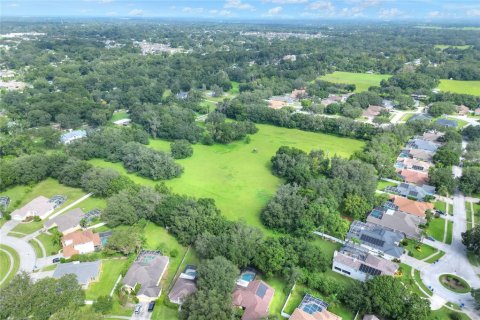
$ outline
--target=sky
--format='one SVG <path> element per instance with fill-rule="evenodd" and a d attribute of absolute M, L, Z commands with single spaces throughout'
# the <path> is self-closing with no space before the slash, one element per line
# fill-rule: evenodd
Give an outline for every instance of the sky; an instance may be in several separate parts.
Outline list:
<path fill-rule="evenodd" d="M 160 18 L 198 18 L 228 20 L 272 20 L 276 21 L 285 20 L 339 20 L 343 19 L 360 20 L 384 20 L 388 21 L 419 20 L 428 22 L 441 21 L 471 21 L 480 23 L 480 0 L 331 0 L 179 0 L 175 1 L 165 0 L 31 0 L 0 0 L 0 16 L 33 17 L 115 17 L 122 18 L 129 17 Z"/>

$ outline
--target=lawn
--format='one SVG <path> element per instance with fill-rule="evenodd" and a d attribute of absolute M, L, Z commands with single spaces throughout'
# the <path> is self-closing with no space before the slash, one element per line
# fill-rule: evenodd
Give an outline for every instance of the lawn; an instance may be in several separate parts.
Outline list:
<path fill-rule="evenodd" d="M 116 112 L 114 113 L 111 119 L 111 122 L 117 121 L 122 119 L 129 118 L 129 117 L 128 113 L 124 110 L 120 110 L 122 111 Z"/>
<path fill-rule="evenodd" d="M 281 184 L 282 180 L 272 174 L 270 168 L 270 159 L 281 146 L 285 145 L 299 148 L 308 151 L 315 149 L 323 149 L 329 157 L 336 155 L 343 157 L 349 157 L 354 151 L 362 149 L 364 145 L 362 141 L 334 136 L 266 125 L 257 125 L 259 132 L 251 136 L 251 141 L 248 145 L 243 140 L 226 145 L 219 145 L 207 146 L 199 144 L 193 146 L 194 152 L 192 157 L 178 161 L 184 168 L 184 174 L 179 178 L 166 181 L 166 185 L 176 193 L 185 194 L 196 197 L 213 198 L 225 217 L 231 220 L 244 219 L 248 224 L 259 227 L 265 230 L 260 220 L 259 213 Z M 110 163 L 103 160 L 95 159 L 89 161 L 94 165 L 114 168 L 125 175 L 126 171 L 120 163 Z M 152 140 L 150 145 L 153 149 L 169 151 L 169 142 L 160 140 Z M 130 178 L 140 184 L 153 186 L 156 182 L 129 173 Z M 252 152 L 255 148 L 257 152 Z"/>
<path fill-rule="evenodd" d="M 421 278 L 420 271 L 416 269 L 414 271 L 414 278 L 420 287 L 430 296 L 434 295 L 433 294 L 430 290 L 423 282 Z"/>
<path fill-rule="evenodd" d="M 416 249 L 414 246 L 414 242 L 409 240 L 408 244 L 405 248 L 410 252 L 412 253 L 412 257 L 417 258 L 415 259 L 421 260 L 426 258 L 438 251 L 437 249 L 430 246 L 426 244 L 421 244 L 420 248 Z"/>
<path fill-rule="evenodd" d="M 23 235 L 17 234 L 15 234 L 16 232 L 27 235 L 32 233 L 38 230 L 43 227 L 43 223 L 42 221 L 36 222 L 32 220 L 31 222 L 24 223 L 20 223 L 13 229 L 12 230 L 12 236 L 19 237 L 23 237 Z"/>
<path fill-rule="evenodd" d="M 95 300 L 99 297 L 109 295 L 114 286 L 114 285 L 122 271 L 124 270 L 125 266 L 128 261 L 127 259 L 111 259 L 107 260 L 102 260 L 102 267 L 100 277 L 98 282 L 91 283 L 86 291 L 86 300 Z"/>
<path fill-rule="evenodd" d="M 397 184 L 397 183 L 381 180 L 379 180 L 377 186 L 377 190 L 383 191 L 386 187 L 392 186 L 396 186 Z"/>
<path fill-rule="evenodd" d="M 338 243 L 330 241 L 324 239 L 319 236 L 316 236 L 315 241 L 314 239 L 312 243 L 321 249 L 322 252 L 328 260 L 332 260 L 333 259 L 334 251 L 340 249 L 342 245 Z"/>
<path fill-rule="evenodd" d="M 409 120 L 415 113 L 406 113 L 401 117 L 400 121 L 405 121 L 405 122 Z"/>
<path fill-rule="evenodd" d="M 403 275 L 399 276 L 399 280 L 403 283 L 406 288 L 410 289 L 411 292 L 417 293 L 420 297 L 427 298 L 427 297 L 414 282 L 414 276 L 412 276 L 412 268 L 409 266 L 405 264 L 401 263 L 400 266 L 401 266 L 402 274 Z"/>
<path fill-rule="evenodd" d="M 230 94 L 234 95 L 239 94 L 239 83 L 234 81 L 231 81 L 232 88 L 229 91 Z"/>
<path fill-rule="evenodd" d="M 329 74 L 319 77 L 319 79 L 335 83 L 351 84 L 355 84 L 356 88 L 355 92 L 367 91 L 369 87 L 374 86 L 379 86 L 382 79 L 388 79 L 392 75 L 379 74 L 375 74 L 357 73 L 336 71 L 333 73 Z"/>
<path fill-rule="evenodd" d="M 8 196 L 10 199 L 10 204 L 8 208 L 12 211 L 17 208 L 18 208 L 20 204 L 24 202 L 24 199 L 29 192 L 30 192 L 32 188 L 28 186 L 20 185 L 8 189 L 8 190 L 4 191 L 0 193 L 0 196 Z"/>
<path fill-rule="evenodd" d="M 434 208 L 437 210 L 439 210 L 445 213 L 446 213 L 446 203 L 441 201 L 437 201 L 435 202 L 434 203 Z"/>
<path fill-rule="evenodd" d="M 302 300 L 305 294 L 308 293 L 315 297 L 325 301 L 325 302 L 329 303 L 327 310 L 341 317 L 345 320 L 349 320 L 354 319 L 355 313 L 350 310 L 346 309 L 341 303 L 335 302 L 319 293 L 318 291 L 310 289 L 303 285 L 297 285 L 291 295 L 284 312 L 285 312 L 291 315 L 298 306 Z"/>
<path fill-rule="evenodd" d="M 433 237 L 434 239 L 438 241 L 443 242 L 445 230 L 445 219 L 441 218 L 434 218 L 430 220 L 428 228 L 426 230 L 428 235 Z"/>
<path fill-rule="evenodd" d="M 453 48 L 463 50 L 469 49 L 472 46 L 468 45 L 451 45 L 437 44 L 439 45 L 435 45 L 434 48 L 442 50 L 442 51 L 448 48 Z"/>
<path fill-rule="evenodd" d="M 447 233 L 446 242 L 447 244 L 451 244 L 453 240 L 453 221 L 448 221 L 447 228 Z"/>
<path fill-rule="evenodd" d="M 72 207 L 72 209 L 76 208 L 80 208 L 85 213 L 89 211 L 94 209 L 98 209 L 102 210 L 106 208 L 107 203 L 106 199 L 102 198 L 90 197 L 85 200 L 76 205 L 77 206 Z"/>
<path fill-rule="evenodd" d="M 44 257 L 43 252 L 40 246 L 37 241 L 36 241 L 32 239 L 27 242 L 33 247 L 35 254 L 37 258 L 41 258 Z"/>
<path fill-rule="evenodd" d="M 7 285 L 16 274 L 19 268 L 20 264 L 20 259 L 18 253 L 12 248 L 8 246 L 0 244 L 0 287 Z M 8 255 L 5 251 L 9 252 L 13 258 L 13 262 Z M 13 263 L 12 269 L 10 269 Z"/>
<path fill-rule="evenodd" d="M 54 244 L 54 236 L 46 234 L 40 234 L 37 238 L 43 245 L 45 249 L 47 255 L 53 255 L 58 253 L 61 248 L 61 246 L 56 244 Z"/>
<path fill-rule="evenodd" d="M 459 315 L 461 320 L 470 320 L 470 318 L 465 314 L 460 312 L 456 312 L 449 309 L 445 307 L 441 307 L 443 308 L 436 310 L 432 310 L 430 317 L 427 319 L 432 320 L 449 320 L 454 319 L 450 316 L 453 314 L 457 314 Z"/>
<path fill-rule="evenodd" d="M 434 255 L 430 258 L 424 261 L 427 263 L 432 263 L 442 258 L 445 254 L 446 253 L 442 251 L 438 251 L 437 254 Z"/>
<path fill-rule="evenodd" d="M 451 80 L 441 79 L 440 83 L 438 88 L 442 91 L 449 92 L 474 95 L 480 96 L 480 81 L 469 81 L 455 80 Z"/>

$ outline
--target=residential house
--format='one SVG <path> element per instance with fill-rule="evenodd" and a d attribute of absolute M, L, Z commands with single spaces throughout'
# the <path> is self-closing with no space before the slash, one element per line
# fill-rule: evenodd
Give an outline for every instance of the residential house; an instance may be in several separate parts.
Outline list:
<path fill-rule="evenodd" d="M 444 136 L 444 134 L 445 133 L 434 130 L 430 131 L 428 131 L 423 133 L 423 135 L 419 138 L 426 141 L 435 142 L 433 143 L 438 143 L 440 138 Z"/>
<path fill-rule="evenodd" d="M 427 96 L 429 95 L 419 94 L 413 93 L 415 94 L 411 94 L 411 97 L 414 99 L 421 100 L 425 100 L 429 97 Z"/>
<path fill-rule="evenodd" d="M 90 283 L 93 282 L 98 281 L 100 273 L 101 267 L 101 260 L 90 262 L 85 262 L 81 263 L 77 261 L 69 263 L 58 264 L 53 274 L 53 278 L 60 278 L 65 275 L 69 274 L 73 274 L 76 276 L 78 284 L 79 284 L 84 288 L 82 289 L 87 289 Z"/>
<path fill-rule="evenodd" d="M 283 96 L 272 96 L 268 101 L 269 107 L 273 109 L 280 109 L 284 107 L 291 106 L 294 102 L 296 100 L 289 95 L 285 95 Z"/>
<path fill-rule="evenodd" d="M 399 157 L 417 159 L 422 161 L 431 162 L 433 159 L 434 152 L 424 150 L 420 149 L 405 149 L 407 150 L 402 150 L 402 151 L 399 156 Z"/>
<path fill-rule="evenodd" d="M 422 230 L 419 226 L 426 223 L 426 219 L 400 211 L 384 207 L 379 207 L 374 209 L 373 209 L 366 219 L 367 222 L 375 224 L 389 230 L 402 233 L 406 238 L 421 240 L 423 236 L 422 235 Z"/>
<path fill-rule="evenodd" d="M 122 281 L 124 287 L 131 291 L 135 290 L 138 285 L 140 288 L 137 292 L 137 298 L 141 301 L 152 301 L 157 299 L 161 295 L 162 289 L 160 285 L 160 282 L 169 264 L 169 259 L 167 256 L 163 256 L 159 251 L 142 251 L 130 267 Z"/>
<path fill-rule="evenodd" d="M 435 187 L 431 186 L 425 184 L 421 186 L 417 186 L 412 184 L 406 183 L 401 183 L 396 186 L 392 187 L 387 187 L 385 191 L 398 194 L 402 196 L 422 201 L 428 196 L 433 196 L 435 193 Z"/>
<path fill-rule="evenodd" d="M 301 99 L 308 95 L 305 89 L 295 89 L 291 92 L 290 96 L 291 98 L 296 99 Z"/>
<path fill-rule="evenodd" d="M 233 294 L 233 304 L 245 310 L 241 319 L 243 320 L 259 320 L 265 318 L 269 315 L 269 307 L 275 292 L 275 290 L 262 280 L 254 280 L 249 282 L 247 287 L 237 286 Z"/>
<path fill-rule="evenodd" d="M 474 111 L 474 115 L 476 116 L 480 116 L 480 107 L 476 108 Z"/>
<path fill-rule="evenodd" d="M 411 183 L 417 185 L 423 185 L 427 183 L 429 179 L 428 177 L 428 173 L 426 172 L 419 171 L 408 169 L 402 169 L 398 171 L 398 174 L 404 182 L 409 183 Z"/>
<path fill-rule="evenodd" d="M 292 320 L 342 320 L 342 318 L 328 311 L 327 312 L 328 304 L 322 300 L 310 295 L 311 294 L 306 294 L 299 305 L 292 314 L 289 319 Z"/>
<path fill-rule="evenodd" d="M 445 127 L 457 128 L 458 127 L 458 123 L 454 120 L 447 119 L 443 118 L 441 118 L 436 121 L 437 125 L 438 124 Z"/>
<path fill-rule="evenodd" d="M 369 107 L 368 108 L 363 110 L 362 115 L 362 116 L 372 119 L 380 114 L 382 110 L 385 110 L 385 108 L 380 106 L 373 105 L 369 105 Z"/>
<path fill-rule="evenodd" d="M 187 298 L 193 294 L 197 291 L 196 281 L 197 277 L 197 271 L 196 267 L 191 265 L 187 265 L 184 270 L 180 275 L 175 282 L 173 287 L 168 295 L 170 302 L 181 305 L 185 300 Z"/>
<path fill-rule="evenodd" d="M 433 119 L 432 117 L 422 113 L 418 113 L 416 114 L 415 114 L 407 120 L 407 122 L 420 121 L 431 121 Z"/>
<path fill-rule="evenodd" d="M 14 210 L 11 214 L 11 219 L 18 221 L 22 221 L 30 217 L 37 216 L 44 219 L 55 210 L 55 204 L 53 203 L 47 198 L 43 196 L 39 196 L 31 201 L 21 208 Z"/>
<path fill-rule="evenodd" d="M 428 172 L 429 168 L 433 166 L 434 165 L 430 162 L 423 161 L 413 158 L 403 158 L 399 157 L 396 162 L 395 167 L 399 169 L 408 169 L 423 172 Z"/>
<path fill-rule="evenodd" d="M 365 281 L 379 275 L 385 275 L 392 276 L 397 272 L 399 265 L 393 262 L 371 254 L 368 251 L 357 246 L 347 244 L 338 251 L 335 251 L 333 261 L 332 270 L 336 272 L 360 281 Z"/>
<path fill-rule="evenodd" d="M 182 100 L 184 100 L 188 98 L 189 93 L 184 91 L 181 91 L 176 94 L 175 95 L 176 98 Z"/>
<path fill-rule="evenodd" d="M 407 143 L 407 147 L 411 149 L 420 149 L 432 152 L 436 152 L 440 145 L 432 142 L 421 139 L 412 139 Z"/>
<path fill-rule="evenodd" d="M 87 137 L 87 132 L 84 130 L 74 130 L 61 135 L 60 140 L 62 143 L 66 145 L 71 143 L 76 140 L 82 139 L 86 137 Z"/>
<path fill-rule="evenodd" d="M 394 108 L 394 102 L 392 100 L 384 99 L 382 100 L 382 104 L 386 109 L 391 110 Z"/>
<path fill-rule="evenodd" d="M 112 122 L 116 125 L 121 126 L 127 126 L 131 123 L 131 119 L 125 118 L 124 119 L 120 119 L 116 121 Z"/>
<path fill-rule="evenodd" d="M 327 98 L 321 100 L 321 104 L 325 106 L 328 106 L 329 104 L 336 103 L 346 102 L 346 101 L 351 94 L 352 96 L 352 93 L 348 93 L 348 94 L 339 95 L 333 94 L 329 94 Z"/>
<path fill-rule="evenodd" d="M 415 200 L 411 200 L 407 198 L 394 195 L 390 200 L 396 210 L 402 211 L 407 213 L 413 215 L 417 216 L 421 218 L 426 218 L 426 211 L 429 210 L 433 211 L 434 207 L 432 203 L 416 201 Z"/>
<path fill-rule="evenodd" d="M 85 215 L 83 211 L 79 208 L 77 208 L 55 217 L 49 220 L 44 223 L 44 228 L 48 230 L 52 228 L 57 227 L 58 231 L 65 235 L 72 232 L 81 229 L 80 222 Z"/>
<path fill-rule="evenodd" d="M 70 258 L 72 255 L 90 253 L 100 249 L 101 247 L 101 242 L 100 237 L 98 233 L 94 233 L 90 230 L 86 230 L 82 231 L 79 230 L 63 236 L 61 240 L 63 248 L 63 256 L 66 258 Z"/>
<path fill-rule="evenodd" d="M 396 258 L 400 258 L 404 251 L 404 249 L 398 245 L 404 239 L 404 235 L 400 232 L 392 231 L 375 224 L 369 222 L 365 223 L 360 221 L 354 221 L 351 225 L 349 231 L 346 236 L 347 242 L 359 243 L 361 247 L 365 248 L 374 254 L 385 258 L 391 260 Z"/>
<path fill-rule="evenodd" d="M 459 105 L 461 106 L 457 106 L 457 113 L 461 116 L 465 116 L 469 114 L 470 113 L 470 109 L 467 106 L 463 105 Z"/>

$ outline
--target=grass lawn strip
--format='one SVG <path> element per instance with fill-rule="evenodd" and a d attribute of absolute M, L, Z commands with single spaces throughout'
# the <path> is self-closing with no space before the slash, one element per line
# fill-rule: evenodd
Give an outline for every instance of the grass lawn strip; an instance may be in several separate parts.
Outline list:
<path fill-rule="evenodd" d="M 193 146 L 194 152 L 192 157 L 176 161 L 184 167 L 183 176 L 165 182 L 175 193 L 184 194 L 200 198 L 213 198 L 217 206 L 225 217 L 230 220 L 244 219 L 247 224 L 260 228 L 268 234 L 272 234 L 272 230 L 267 230 L 261 222 L 259 213 L 283 182 L 271 173 L 270 160 L 279 148 L 284 145 L 299 148 L 308 152 L 313 149 L 323 149 L 330 158 L 336 155 L 347 158 L 354 152 L 364 147 L 364 142 L 352 139 L 342 138 L 336 136 L 283 128 L 267 125 L 257 125 L 259 132 L 251 136 L 251 142 L 247 144 L 241 140 L 227 145 L 219 145 L 207 146 L 199 144 Z M 154 186 L 157 182 L 127 173 L 121 163 L 111 163 L 97 158 L 89 162 L 97 166 L 112 168 L 129 177 L 138 184 Z M 169 151 L 169 141 L 151 140 L 150 147 L 156 150 Z M 257 149 L 256 153 L 251 151 Z"/>
<path fill-rule="evenodd" d="M 444 306 L 440 309 L 436 310 L 432 310 L 431 313 L 430 317 L 427 319 L 432 320 L 449 320 L 454 319 L 450 316 L 453 314 L 457 314 L 459 315 L 461 320 L 470 320 L 470 319 L 466 314 L 459 312 L 453 311 Z"/>
<path fill-rule="evenodd" d="M 446 288 L 454 292 L 463 294 L 464 293 L 469 293 L 471 290 L 470 285 L 463 279 L 455 275 L 449 274 L 443 274 L 445 275 L 440 275 L 439 279 L 441 284 Z"/>
<path fill-rule="evenodd" d="M 398 184 L 390 181 L 379 180 L 377 186 L 377 190 L 383 191 L 386 187 L 392 186 L 396 186 Z"/>
<path fill-rule="evenodd" d="M 425 293 L 429 296 L 432 296 L 433 294 L 429 288 L 424 284 L 421 278 L 420 271 L 416 269 L 413 270 L 414 273 L 414 277 L 416 285 L 420 287 L 423 291 Z"/>
<path fill-rule="evenodd" d="M 37 238 L 43 245 L 45 249 L 47 256 L 56 254 L 61 250 L 61 246 L 56 244 L 54 244 L 54 236 L 46 234 L 40 234 Z"/>
<path fill-rule="evenodd" d="M 408 241 L 408 245 L 405 248 L 410 252 L 412 257 L 418 259 L 418 260 L 422 260 L 430 256 L 439 250 L 423 243 L 420 243 L 420 247 L 417 250 L 414 246 L 414 242 L 412 241 Z"/>
<path fill-rule="evenodd" d="M 447 207 L 446 203 L 441 201 L 438 201 L 434 202 L 434 208 L 437 210 L 439 210 L 445 213 L 446 213 Z"/>
<path fill-rule="evenodd" d="M 423 262 L 430 263 L 430 264 L 442 258 L 445 254 L 445 252 L 443 251 L 438 251 L 437 253 L 431 256 L 427 259 L 423 260 L 425 261 Z"/>
<path fill-rule="evenodd" d="M 8 284 L 18 271 L 20 266 L 20 258 L 18 253 L 12 248 L 6 245 L 0 244 L 0 288 Z"/>
<path fill-rule="evenodd" d="M 369 87 L 374 86 L 379 86 L 381 81 L 381 80 L 388 79 L 392 75 L 378 74 L 355 73 L 349 72 L 336 71 L 333 73 L 329 74 L 319 77 L 319 79 L 335 83 L 350 84 L 355 84 L 356 88 L 354 92 L 356 93 L 358 92 L 367 91 Z"/>
<path fill-rule="evenodd" d="M 445 219 L 441 218 L 434 218 L 430 220 L 428 227 L 426 230 L 428 235 L 433 237 L 436 240 L 442 242 L 444 241 L 445 233 Z"/>
<path fill-rule="evenodd" d="M 451 244 L 453 240 L 453 221 L 448 221 L 447 228 L 446 240 L 445 243 L 447 244 Z"/>
<path fill-rule="evenodd" d="M 407 288 L 412 292 L 417 293 L 420 297 L 424 298 L 428 298 L 428 296 L 420 290 L 419 286 L 416 285 L 414 277 L 414 274 L 411 267 L 410 266 L 403 263 L 401 263 L 400 266 L 402 273 L 400 277 L 399 275 L 399 279 L 403 284 L 406 288 Z"/>
<path fill-rule="evenodd" d="M 35 252 L 37 258 L 41 258 L 47 256 L 46 250 L 45 249 L 42 245 L 42 244 L 38 239 L 34 238 L 27 242 L 29 242 L 29 243 L 33 248 Z"/>

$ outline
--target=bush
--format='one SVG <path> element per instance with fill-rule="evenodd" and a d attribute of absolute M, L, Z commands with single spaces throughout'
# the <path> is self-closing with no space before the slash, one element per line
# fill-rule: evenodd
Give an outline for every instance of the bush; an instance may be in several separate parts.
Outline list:
<path fill-rule="evenodd" d="M 106 314 L 111 310 L 113 306 L 113 302 L 111 297 L 109 296 L 101 296 L 93 303 L 92 307 L 94 311 L 104 314 Z"/>
<path fill-rule="evenodd" d="M 176 159 L 182 159 L 187 158 L 193 155 L 193 149 L 190 143 L 186 140 L 179 140 L 172 142 L 170 145 L 172 157 Z"/>

